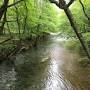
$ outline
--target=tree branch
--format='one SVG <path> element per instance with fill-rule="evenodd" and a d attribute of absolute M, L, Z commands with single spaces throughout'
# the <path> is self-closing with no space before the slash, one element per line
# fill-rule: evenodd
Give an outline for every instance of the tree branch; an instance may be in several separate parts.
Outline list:
<path fill-rule="evenodd" d="M 4 10 L 17 4 L 21 2 L 21 1 L 25 1 L 24 0 L 20 0 L 16 2 L 7 6 L 7 7 L 0 8 L 0 13 Z"/>
<path fill-rule="evenodd" d="M 67 4 L 62 5 L 62 0 L 59 0 L 59 2 L 55 0 L 48 0 L 52 3 L 53 3 L 61 9 L 65 9 L 69 7 L 75 0 L 69 0 L 71 1 Z"/>
<path fill-rule="evenodd" d="M 68 7 L 76 0 L 70 0 L 70 1 L 66 6 Z"/>
<path fill-rule="evenodd" d="M 21 1 L 25 1 L 24 0 L 20 0 L 12 4 L 7 6 L 7 8 L 11 7 L 21 2 Z"/>
<path fill-rule="evenodd" d="M 51 2 L 49 3 L 52 3 L 57 4 L 55 5 L 59 7 L 59 2 L 55 0 L 48 0 Z"/>
<path fill-rule="evenodd" d="M 85 10 L 85 8 L 81 0 L 79 0 L 80 3 L 82 7 L 83 11 L 84 14 L 86 18 L 90 21 L 90 18 L 87 14 Z"/>

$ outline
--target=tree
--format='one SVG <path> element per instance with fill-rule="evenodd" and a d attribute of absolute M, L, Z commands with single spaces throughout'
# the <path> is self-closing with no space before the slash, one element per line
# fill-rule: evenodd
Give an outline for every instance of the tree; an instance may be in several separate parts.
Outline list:
<path fill-rule="evenodd" d="M 83 40 L 78 32 L 78 28 L 76 24 L 76 21 L 75 21 L 73 16 L 69 8 L 69 7 L 73 2 L 75 0 L 71 0 L 67 5 L 66 2 L 63 0 L 59 0 L 59 4 L 56 0 L 49 0 L 50 2 L 56 4 L 59 8 L 63 9 L 65 13 L 67 16 L 68 20 L 69 20 L 72 27 L 78 38 L 80 42 L 88 57 L 90 60 L 90 56 L 88 51 L 83 41 Z"/>

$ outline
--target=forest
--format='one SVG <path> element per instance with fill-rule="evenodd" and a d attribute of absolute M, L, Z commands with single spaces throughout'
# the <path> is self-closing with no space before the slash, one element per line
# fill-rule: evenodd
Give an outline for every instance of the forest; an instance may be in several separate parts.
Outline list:
<path fill-rule="evenodd" d="M 0 0 L 0 65 L 0 81 L 1 79 L 0 86 L 1 90 L 89 90 L 90 88 L 89 84 L 90 84 L 89 78 L 90 76 L 90 23 L 90 0 Z M 60 72 L 54 72 L 58 70 L 55 68 L 56 64 L 54 65 L 54 61 L 58 64 L 57 60 L 61 60 L 62 66 L 61 64 L 57 67 L 61 67 L 61 74 Z M 15 74 L 13 78 L 13 71 L 12 70 L 14 66 L 14 73 L 17 73 L 17 75 Z M 57 86 L 54 86 L 54 78 L 56 83 L 58 82 Z M 47 70 L 44 68 L 48 68 L 49 63 L 51 68 Z M 60 77 L 59 79 L 58 77 L 60 73 L 62 80 L 60 81 Z M 9 71 L 11 71 L 11 75 L 12 77 L 9 77 Z M 20 83 L 17 77 L 17 76 L 21 76 L 19 78 L 21 82 Z M 65 77 L 64 77 L 61 75 L 63 72 Z M 47 73 L 44 77 L 43 73 Z M 60 85 L 59 80 L 62 84 L 64 85 Z M 85 77 L 86 78 L 86 82 L 85 79 L 81 79 Z M 16 78 L 15 81 L 11 79 Z M 3 79 L 7 81 L 4 83 Z M 48 80 L 49 77 L 52 81 Z M 53 71 L 53 67 L 56 69 Z M 9 68 L 10 70 L 6 69 L 4 68 Z M 6 76 L 4 77 L 5 73 L 6 71 Z M 50 85 L 46 84 L 46 82 L 50 84 Z M 70 78 L 69 75 L 69 71 L 70 73 Z M 71 72 L 70 68 L 72 68 Z M 44 78 L 45 80 L 41 79 Z M 27 68 L 30 67 L 30 69 Z M 52 74 L 54 73 L 55 75 Z M 6 85 L 5 87 L 3 86 Z"/>

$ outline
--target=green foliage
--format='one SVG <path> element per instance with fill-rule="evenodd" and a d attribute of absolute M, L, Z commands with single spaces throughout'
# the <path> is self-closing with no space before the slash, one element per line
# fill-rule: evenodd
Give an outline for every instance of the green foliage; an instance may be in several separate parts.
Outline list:
<path fill-rule="evenodd" d="M 19 33 L 21 37 L 26 36 L 30 37 L 31 36 L 36 37 L 40 35 L 43 35 L 44 32 L 49 33 L 54 32 L 52 33 L 61 32 L 60 34 L 64 34 L 61 36 L 68 37 L 75 37 L 75 32 L 74 34 L 73 30 L 70 25 L 69 21 L 66 16 L 64 12 L 60 12 L 59 14 L 59 10 L 57 13 L 57 10 L 53 4 L 49 3 L 49 1 L 47 0 L 26 0 L 22 2 L 21 2 L 16 5 L 12 7 L 7 10 L 7 21 L 9 21 L 11 22 L 8 22 L 8 26 L 6 22 L 5 27 L 5 33 L 17 33 L 17 34 Z M 83 10 L 78 0 L 70 7 L 72 8 L 70 8 L 75 19 L 79 29 L 80 34 L 81 33 L 83 32 L 84 34 L 83 35 L 86 39 L 87 37 L 87 35 L 85 33 L 90 33 L 90 21 L 88 21 L 88 20 L 85 16 L 83 12 Z M 90 1 L 86 0 L 82 0 L 83 3 L 85 7 L 85 10 L 88 16 L 90 17 L 90 4 L 89 6 Z M 9 0 L 9 4 L 16 2 L 18 0 Z M 0 6 L 2 3 L 2 1 L 0 1 Z"/>
<path fill-rule="evenodd" d="M 70 40 L 67 42 L 65 42 L 64 46 L 70 50 L 72 51 L 72 50 L 80 53 L 81 51 L 81 47 L 80 43 L 76 40 Z"/>
<path fill-rule="evenodd" d="M 38 37 L 36 36 L 41 35 L 45 32 L 48 33 L 52 32 L 56 32 L 57 30 L 57 13 L 55 9 L 47 0 L 26 0 L 22 2 L 21 2 L 16 5 L 12 7 L 7 10 L 7 21 L 9 21 L 11 22 L 8 22 L 8 26 L 6 22 L 5 27 L 5 33 L 7 34 L 11 32 L 13 35 L 13 33 L 22 34 L 20 35 L 22 39 L 23 36 L 33 36 Z M 11 4 L 17 1 L 18 0 L 9 0 L 9 4 Z"/>
<path fill-rule="evenodd" d="M 82 7 L 79 2 L 78 0 L 76 1 L 75 2 L 71 7 L 70 10 L 71 10 L 74 18 L 75 18 L 78 28 L 79 31 L 78 32 L 83 34 L 83 35 L 84 37 L 85 35 L 84 34 L 87 33 L 90 33 L 90 21 L 85 17 Z M 60 22 L 59 20 L 60 24 L 59 23 L 58 27 L 62 34 L 63 34 L 68 37 L 72 37 L 75 36 L 75 35 L 72 28 L 71 27 L 69 22 L 65 14 L 64 15 L 64 11 L 60 16 L 60 20 L 59 18 Z M 88 0 L 80 0 L 83 2 L 85 9 L 86 12 L 89 17 L 90 17 L 90 11 L 89 13 L 90 9 L 90 1 Z"/>

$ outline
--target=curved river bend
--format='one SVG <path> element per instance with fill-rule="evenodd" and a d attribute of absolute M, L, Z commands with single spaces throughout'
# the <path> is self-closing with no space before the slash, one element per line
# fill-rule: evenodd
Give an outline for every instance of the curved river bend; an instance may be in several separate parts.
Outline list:
<path fill-rule="evenodd" d="M 78 54 L 73 52 L 74 51 L 66 50 L 65 48 L 61 47 L 60 42 L 56 41 L 49 41 L 45 42 L 42 42 L 37 48 L 33 48 L 29 50 L 29 51 L 22 54 L 18 54 L 14 63 L 15 63 L 15 65 L 9 64 L 7 64 L 7 62 L 2 63 L 0 66 L 0 90 L 90 90 L 90 67 L 87 68 L 83 67 L 82 67 L 76 62 L 80 57 Z"/>

